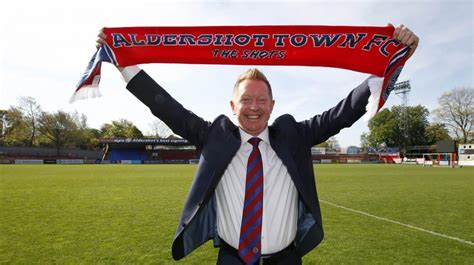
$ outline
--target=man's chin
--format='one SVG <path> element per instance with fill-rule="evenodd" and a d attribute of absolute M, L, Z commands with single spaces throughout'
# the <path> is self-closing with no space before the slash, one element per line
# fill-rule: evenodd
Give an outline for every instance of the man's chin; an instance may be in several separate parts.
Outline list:
<path fill-rule="evenodd" d="M 258 136 L 263 130 L 264 132 L 265 126 L 261 127 L 245 127 L 241 126 L 239 127 L 247 133 L 253 136 Z"/>

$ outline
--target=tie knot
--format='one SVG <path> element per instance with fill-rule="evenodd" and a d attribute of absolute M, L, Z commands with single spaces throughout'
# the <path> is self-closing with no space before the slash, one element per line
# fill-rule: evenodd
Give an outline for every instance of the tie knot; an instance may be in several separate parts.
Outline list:
<path fill-rule="evenodd" d="M 258 145 L 261 140 L 261 139 L 257 137 L 254 137 L 250 139 L 249 138 L 248 142 L 253 145 L 254 149 L 256 147 L 258 147 Z"/>

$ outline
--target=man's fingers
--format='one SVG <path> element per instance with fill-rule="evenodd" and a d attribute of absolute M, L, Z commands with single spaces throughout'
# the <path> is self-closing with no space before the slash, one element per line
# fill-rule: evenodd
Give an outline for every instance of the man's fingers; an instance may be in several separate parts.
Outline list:
<path fill-rule="evenodd" d="M 99 32 L 97 36 L 99 38 L 96 41 L 96 47 L 99 48 L 104 44 L 106 43 L 105 38 L 106 40 L 106 34 L 103 32 L 104 28 L 102 28 Z"/>
<path fill-rule="evenodd" d="M 418 37 L 414 35 L 413 35 L 406 41 L 406 45 L 411 47 L 419 45 L 418 44 Z"/>
<path fill-rule="evenodd" d="M 393 36 L 393 38 L 398 40 L 403 44 L 409 46 L 410 46 L 417 42 L 418 41 L 418 37 L 408 28 L 403 25 L 398 25 L 395 29 Z"/>
<path fill-rule="evenodd" d="M 401 30 L 404 26 L 402 23 L 401 25 L 397 25 L 395 28 L 393 35 L 393 39 L 394 38 L 398 40 L 399 40 L 399 37 Z"/>
<path fill-rule="evenodd" d="M 410 39 L 407 44 L 411 49 L 409 53 L 409 57 L 411 57 L 413 53 L 414 53 L 418 46 L 419 40 L 419 38 L 415 35 L 414 34 L 413 38 Z"/>
<path fill-rule="evenodd" d="M 395 36 L 396 39 L 400 41 L 404 41 L 403 40 L 409 33 L 408 27 L 407 29 L 404 25 L 402 25 L 398 28 L 398 32 L 397 36 Z"/>
<path fill-rule="evenodd" d="M 402 24 L 396 26 L 393 34 L 393 38 L 399 41 L 403 44 L 410 47 L 411 48 L 408 57 L 412 57 L 411 56 L 415 51 L 418 45 L 419 41 L 419 40 L 418 36 L 414 34 L 411 30 L 404 25 Z"/>
<path fill-rule="evenodd" d="M 411 32 L 406 32 L 404 36 L 402 37 L 400 41 L 401 41 L 402 44 L 409 45 L 408 42 L 413 36 Z"/>
<path fill-rule="evenodd" d="M 103 39 L 106 39 L 106 35 L 102 30 L 98 32 L 100 33 L 96 36 Z"/>
<path fill-rule="evenodd" d="M 100 38 L 96 40 L 96 47 L 99 48 L 104 44 L 107 42 L 103 39 Z"/>

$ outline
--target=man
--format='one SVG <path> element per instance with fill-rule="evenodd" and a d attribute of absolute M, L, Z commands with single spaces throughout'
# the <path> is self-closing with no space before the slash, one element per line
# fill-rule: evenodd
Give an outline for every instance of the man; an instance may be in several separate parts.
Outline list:
<path fill-rule="evenodd" d="M 235 84 L 230 106 L 238 121 L 238 126 L 234 125 L 227 116 L 221 115 L 212 122 L 206 121 L 183 107 L 143 71 L 134 66 L 119 69 L 127 82 L 127 89 L 151 109 L 153 114 L 163 121 L 177 134 L 194 144 L 202 152 L 194 180 L 183 209 L 172 248 L 173 259 L 179 260 L 209 239 L 213 239 L 216 246 L 220 246 L 217 264 L 301 264 L 301 257 L 318 245 L 324 237 L 311 157 L 311 147 L 326 140 L 344 128 L 349 127 L 364 114 L 370 93 L 367 80 L 350 92 L 348 96 L 331 109 L 306 121 L 298 122 L 289 114 L 278 117 L 270 127 L 268 122 L 275 103 L 270 83 L 262 72 L 256 69 L 250 69 L 241 75 Z M 410 57 L 418 46 L 418 37 L 407 28 L 402 25 L 396 27 L 393 37 L 411 48 Z M 105 42 L 105 34 L 100 31 L 97 47 Z"/>

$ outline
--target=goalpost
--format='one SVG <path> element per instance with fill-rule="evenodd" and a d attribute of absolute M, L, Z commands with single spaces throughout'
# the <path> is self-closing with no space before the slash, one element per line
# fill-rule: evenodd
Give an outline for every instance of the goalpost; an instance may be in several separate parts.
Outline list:
<path fill-rule="evenodd" d="M 423 153 L 423 161 L 422 165 L 425 166 L 443 166 L 454 167 L 454 157 L 452 153 Z"/>

